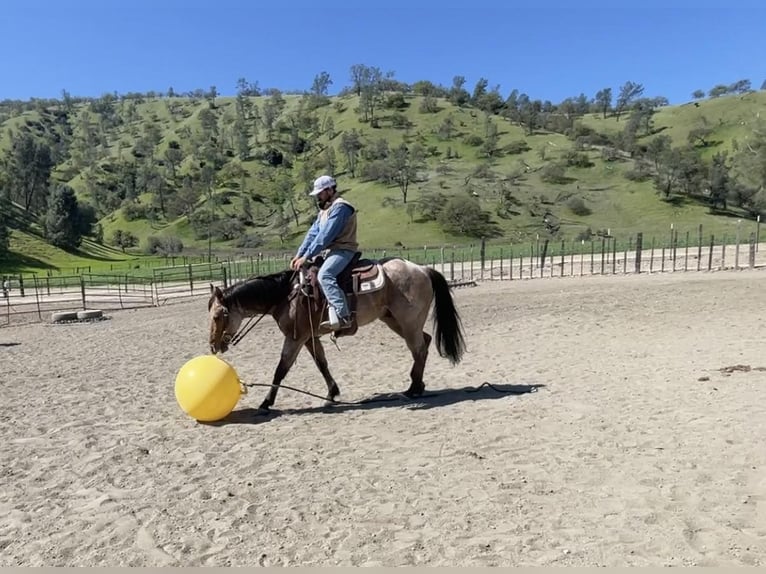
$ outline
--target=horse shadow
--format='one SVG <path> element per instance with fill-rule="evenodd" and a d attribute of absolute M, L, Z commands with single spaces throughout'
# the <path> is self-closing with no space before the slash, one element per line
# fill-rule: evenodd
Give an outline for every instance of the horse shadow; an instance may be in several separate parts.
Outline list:
<path fill-rule="evenodd" d="M 320 413 L 335 414 L 349 411 L 370 410 L 384 408 L 405 408 L 415 411 L 426 410 L 443 407 L 469 401 L 478 401 L 502 399 L 510 395 L 516 396 L 537 392 L 545 384 L 505 384 L 485 382 L 477 387 L 466 387 L 434 390 L 416 398 L 408 398 L 402 392 L 380 393 L 356 402 L 348 402 L 340 401 L 319 406 L 289 409 L 271 409 L 265 412 L 257 408 L 245 408 L 236 410 L 220 421 L 202 423 L 211 426 L 224 426 L 232 424 L 261 424 L 286 415 L 300 415 Z"/>

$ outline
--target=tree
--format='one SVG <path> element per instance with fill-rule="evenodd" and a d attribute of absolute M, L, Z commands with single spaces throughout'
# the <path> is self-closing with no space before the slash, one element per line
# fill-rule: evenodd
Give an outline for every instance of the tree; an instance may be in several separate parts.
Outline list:
<path fill-rule="evenodd" d="M 0 209 L 0 261 L 6 256 L 9 251 L 10 239 L 10 231 L 8 223 L 8 209 L 3 205 L 4 200 L 0 199 L 0 205 L 2 205 L 2 209 Z"/>
<path fill-rule="evenodd" d="M 409 185 L 417 176 L 418 170 L 424 166 L 425 152 L 418 143 L 408 147 L 404 141 L 397 148 L 395 148 L 388 159 L 390 172 L 394 180 L 400 189 L 404 203 L 407 203 Z"/>
<path fill-rule="evenodd" d="M 459 107 L 463 106 L 470 101 L 470 95 L 464 87 L 466 81 L 463 76 L 454 76 L 452 87 L 450 88 L 448 98 L 451 103 Z"/>
<path fill-rule="evenodd" d="M 329 86 L 332 85 L 332 81 L 328 72 L 324 71 L 319 74 L 315 76 L 312 85 L 311 90 L 311 94 L 315 96 L 327 96 L 328 92 Z"/>
<path fill-rule="evenodd" d="M 351 178 L 356 177 L 356 171 L 359 155 L 364 146 L 361 139 L 361 134 L 354 129 L 349 132 L 343 132 L 339 148 L 346 158 L 346 165 L 351 174 Z"/>
<path fill-rule="evenodd" d="M 616 102 L 615 113 L 618 120 L 622 112 L 626 110 L 634 100 L 640 97 L 644 93 L 644 88 L 642 84 L 631 82 L 633 81 L 627 81 L 620 89 L 620 93 Z"/>
<path fill-rule="evenodd" d="M 687 138 L 689 143 L 693 145 L 699 143 L 702 147 L 706 147 L 710 144 L 707 140 L 713 132 L 713 128 L 708 124 L 707 119 L 703 116 L 701 116 L 694 127 L 689 132 Z"/>
<path fill-rule="evenodd" d="M 726 163 L 726 155 L 719 152 L 713 156 L 710 171 L 709 187 L 710 193 L 710 202 L 713 209 L 721 205 L 725 210 L 727 207 L 727 199 L 730 189 L 729 169 Z"/>
<path fill-rule="evenodd" d="M 138 245 L 138 238 L 131 232 L 118 229 L 113 232 L 110 242 L 113 246 L 121 248 L 124 253 L 127 248 Z"/>
<path fill-rule="evenodd" d="M 48 208 L 44 218 L 43 225 L 46 239 L 52 244 L 63 249 L 76 249 L 80 245 L 82 237 L 81 218 L 78 202 L 73 189 L 66 185 L 58 185 L 52 189 L 48 202 Z"/>
<path fill-rule="evenodd" d="M 696 100 L 698 99 L 702 99 L 706 96 L 704 90 L 698 89 L 692 93 L 692 98 Z"/>
<path fill-rule="evenodd" d="M 22 205 L 26 211 L 42 212 L 45 208 L 48 193 L 48 189 L 53 163 L 49 146 L 45 143 L 36 141 L 30 134 L 14 134 L 11 138 L 10 148 L 1 162 L 4 169 L 10 199 Z"/>
<path fill-rule="evenodd" d="M 458 195 L 449 199 L 439 213 L 438 220 L 445 232 L 473 237 L 490 236 L 496 234 L 491 222 L 489 214 L 482 210 L 476 199 L 462 195 Z"/>
<path fill-rule="evenodd" d="M 472 94 L 471 99 L 472 104 L 478 107 L 478 104 L 482 97 L 486 94 L 488 85 L 488 80 L 482 77 L 477 82 L 475 86 Z"/>

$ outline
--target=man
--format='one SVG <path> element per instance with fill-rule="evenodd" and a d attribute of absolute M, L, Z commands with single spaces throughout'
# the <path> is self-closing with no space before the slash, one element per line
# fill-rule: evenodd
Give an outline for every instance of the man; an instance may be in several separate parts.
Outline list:
<path fill-rule="evenodd" d="M 356 234 L 357 227 L 356 210 L 351 204 L 338 195 L 335 179 L 328 175 L 323 175 L 316 179 L 310 195 L 316 198 L 320 209 L 316 219 L 307 233 L 295 256 L 290 263 L 291 268 L 297 270 L 307 261 L 325 251 L 324 262 L 318 271 L 318 280 L 328 302 L 328 321 L 320 323 L 320 328 L 334 331 L 352 326 L 351 315 L 343 289 L 338 285 L 337 277 L 347 266 L 358 249 Z"/>

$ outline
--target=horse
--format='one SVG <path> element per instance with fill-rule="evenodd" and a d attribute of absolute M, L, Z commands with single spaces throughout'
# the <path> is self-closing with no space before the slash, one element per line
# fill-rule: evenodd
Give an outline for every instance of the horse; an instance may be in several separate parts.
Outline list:
<path fill-rule="evenodd" d="M 392 257 L 379 260 L 358 260 L 359 253 L 339 279 L 353 310 L 353 325 L 350 332 L 333 332 L 332 337 L 354 336 L 358 329 L 380 320 L 404 340 L 412 356 L 413 362 L 410 372 L 410 386 L 403 394 L 410 398 L 422 396 L 425 390 L 423 376 L 432 338 L 440 356 L 448 359 L 453 366 L 460 362 L 466 348 L 462 322 L 446 278 L 437 270 L 400 258 Z M 211 293 L 208 303 L 210 352 L 214 354 L 224 354 L 237 336 L 241 338 L 240 326 L 246 318 L 272 316 L 284 337 L 279 361 L 269 391 L 259 408 L 260 412 L 268 412 L 275 402 L 279 388 L 303 347 L 310 353 L 327 386 L 326 404 L 334 403 L 341 390 L 329 370 L 327 359 L 320 339 L 325 333 L 318 327 L 326 312 L 327 305 L 319 287 L 310 280 L 311 274 L 306 269 L 288 270 L 242 280 L 223 289 L 210 283 Z M 423 330 L 433 302 L 433 337 Z"/>

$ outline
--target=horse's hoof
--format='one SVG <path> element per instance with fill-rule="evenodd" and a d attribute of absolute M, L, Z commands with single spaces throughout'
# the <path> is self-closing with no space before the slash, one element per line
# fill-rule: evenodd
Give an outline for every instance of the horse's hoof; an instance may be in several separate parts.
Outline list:
<path fill-rule="evenodd" d="M 404 396 L 411 399 L 420 397 L 424 394 L 424 389 L 407 389 L 409 390 L 403 392 Z"/>
<path fill-rule="evenodd" d="M 266 415 L 271 413 L 270 406 L 264 403 L 259 406 L 256 412 L 256 414 L 261 415 Z"/>

